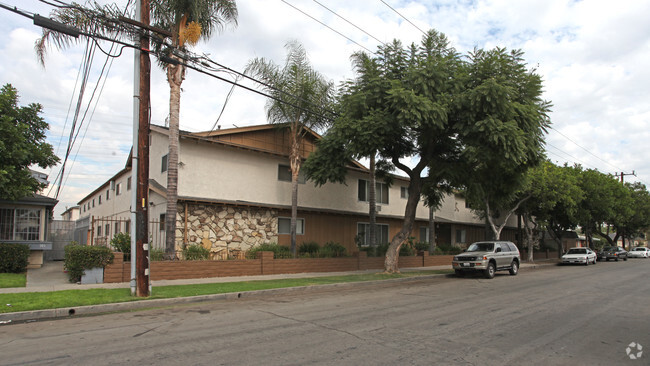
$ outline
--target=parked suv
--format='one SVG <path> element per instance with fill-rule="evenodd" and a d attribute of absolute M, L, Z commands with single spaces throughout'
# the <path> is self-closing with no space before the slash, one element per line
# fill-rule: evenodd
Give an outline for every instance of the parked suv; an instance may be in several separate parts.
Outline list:
<path fill-rule="evenodd" d="M 471 244 L 464 253 L 454 256 L 452 265 L 457 275 L 462 276 L 466 272 L 471 272 L 482 271 L 485 277 L 489 279 L 493 278 L 497 270 L 508 270 L 512 276 L 518 273 L 520 262 L 520 254 L 517 248 L 512 242 L 502 241 L 485 241 Z"/>

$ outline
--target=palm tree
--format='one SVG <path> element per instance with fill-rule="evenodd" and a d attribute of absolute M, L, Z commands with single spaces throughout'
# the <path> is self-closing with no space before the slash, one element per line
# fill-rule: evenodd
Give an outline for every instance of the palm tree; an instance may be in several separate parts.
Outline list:
<path fill-rule="evenodd" d="M 316 129 L 324 127 L 331 121 L 325 116 L 332 100 L 334 88 L 332 83 L 328 81 L 310 66 L 304 48 L 297 41 L 290 41 L 285 45 L 288 52 L 283 68 L 264 58 L 257 58 L 250 61 L 246 68 L 246 73 L 264 83 L 264 91 L 273 98 L 267 101 L 266 106 L 267 117 L 270 123 L 283 125 L 289 128 L 291 143 L 289 160 L 292 178 L 291 241 L 291 252 L 296 256 L 296 232 L 298 197 L 298 180 L 302 159 L 300 152 L 303 137 L 308 129 Z"/>
<path fill-rule="evenodd" d="M 226 24 L 237 24 L 238 11 L 234 0 L 150 0 L 151 17 L 155 26 L 171 32 L 172 36 L 171 46 L 166 46 L 161 52 L 177 62 L 160 64 L 166 71 L 170 89 L 169 144 L 167 180 L 167 207 L 165 223 L 166 235 L 166 253 L 173 254 L 176 249 L 175 239 L 177 207 L 178 165 L 180 95 L 181 85 L 185 75 L 185 69 L 176 50 L 184 51 L 186 44 L 194 45 L 201 39 L 208 39 L 215 30 L 222 30 Z M 122 13 L 115 4 L 103 5 L 94 3 L 90 12 L 75 4 L 71 7 L 57 9 L 51 14 L 52 18 L 85 31 L 117 38 L 126 38 L 130 36 L 126 28 L 122 28 L 116 17 Z M 36 49 L 39 59 L 43 62 L 46 46 L 50 41 L 58 48 L 67 47 L 75 39 L 57 32 L 44 29 L 42 38 L 36 41 Z"/>

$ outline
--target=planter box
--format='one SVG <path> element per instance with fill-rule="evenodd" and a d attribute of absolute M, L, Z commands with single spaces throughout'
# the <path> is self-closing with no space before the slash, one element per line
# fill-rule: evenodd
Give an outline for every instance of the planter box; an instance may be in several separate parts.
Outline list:
<path fill-rule="evenodd" d="M 91 269 L 87 269 L 84 271 L 85 273 L 81 278 L 81 284 L 94 284 L 103 283 L 104 272 L 104 268 L 100 267 L 96 267 Z"/>

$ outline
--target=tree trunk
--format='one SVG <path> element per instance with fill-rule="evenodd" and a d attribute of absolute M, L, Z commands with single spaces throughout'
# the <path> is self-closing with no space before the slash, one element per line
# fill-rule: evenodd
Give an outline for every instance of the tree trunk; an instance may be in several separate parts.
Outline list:
<path fill-rule="evenodd" d="M 527 252 L 527 259 L 529 263 L 534 262 L 534 242 L 533 238 L 534 230 L 537 226 L 530 218 L 528 214 L 523 214 L 523 218 L 524 222 L 523 229 L 526 235 Z M 533 224 L 533 228 L 529 226 L 529 223 Z"/>
<path fill-rule="evenodd" d="M 292 191 L 291 198 L 292 202 L 291 213 L 291 251 L 294 258 L 296 257 L 297 253 L 296 243 L 297 229 L 297 219 L 298 197 L 298 180 L 301 163 L 300 150 L 299 127 L 292 125 L 291 130 L 292 139 L 290 157 L 290 166 L 292 174 Z"/>
<path fill-rule="evenodd" d="M 430 253 L 434 253 L 436 245 L 435 236 L 435 210 L 432 206 L 429 209 L 429 236 L 428 240 L 429 244 L 429 249 Z"/>
<path fill-rule="evenodd" d="M 184 66 L 169 64 L 167 67 L 167 76 L 170 87 L 170 104 L 169 127 L 169 143 L 167 175 L 167 204 L 165 220 L 166 244 L 166 253 L 173 256 L 176 252 L 176 240 L 175 236 L 176 230 L 178 173 L 179 159 L 179 122 L 180 100 L 181 85 L 184 78 Z"/>
<path fill-rule="evenodd" d="M 421 186 L 421 179 L 418 172 L 417 174 L 412 174 L 408 189 L 408 196 L 403 225 L 400 231 L 392 239 L 387 251 L 385 261 L 385 273 L 399 273 L 399 265 L 398 267 L 399 253 L 400 249 L 403 243 L 406 242 L 412 230 L 415 219 L 417 206 L 420 200 Z"/>
<path fill-rule="evenodd" d="M 369 244 L 372 248 L 377 246 L 376 219 L 376 190 L 375 167 L 375 156 L 374 154 L 370 156 L 370 171 L 369 190 L 368 194 L 369 204 Z"/>

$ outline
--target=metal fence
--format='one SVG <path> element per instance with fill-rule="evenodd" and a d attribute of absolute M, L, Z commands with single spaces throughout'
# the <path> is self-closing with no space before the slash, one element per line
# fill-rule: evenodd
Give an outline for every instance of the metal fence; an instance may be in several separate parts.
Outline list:
<path fill-rule="evenodd" d="M 127 218 L 103 217 L 92 217 L 90 220 L 90 226 L 88 230 L 88 234 L 90 245 L 105 246 L 109 247 L 112 238 L 119 233 L 130 233 L 131 229 L 131 220 Z M 165 238 L 164 221 L 154 220 L 150 220 L 148 225 L 149 237 L 149 244 L 152 249 L 165 250 Z"/>
<path fill-rule="evenodd" d="M 64 258 L 64 248 L 74 240 L 75 228 L 75 221 L 53 220 L 50 226 L 49 238 L 52 243 L 52 249 L 48 251 L 44 251 L 44 261 L 63 260 Z"/>

